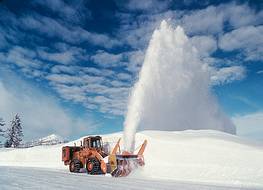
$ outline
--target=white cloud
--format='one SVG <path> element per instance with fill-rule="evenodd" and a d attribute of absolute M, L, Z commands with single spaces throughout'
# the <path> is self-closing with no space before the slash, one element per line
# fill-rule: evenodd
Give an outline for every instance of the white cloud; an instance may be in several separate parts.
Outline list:
<path fill-rule="evenodd" d="M 252 113 L 244 115 L 240 115 L 232 117 L 232 120 L 236 126 L 237 130 L 237 135 L 247 138 L 263 141 L 263 112 L 255 112 L 257 113 Z"/>
<path fill-rule="evenodd" d="M 9 50 L 8 54 L 7 52 L 6 60 L 7 62 L 18 65 L 18 66 L 23 67 L 29 68 L 30 67 L 37 68 L 41 67 L 42 63 L 38 60 L 34 59 L 36 58 L 36 54 L 34 51 L 24 48 L 23 48 L 19 46 L 16 46 Z"/>
<path fill-rule="evenodd" d="M 87 95 L 82 87 L 75 85 L 70 85 L 72 86 L 65 84 L 61 84 L 53 83 L 53 87 L 57 92 L 60 96 L 62 98 L 66 100 L 72 101 L 72 102 L 85 104 L 87 101 Z"/>
<path fill-rule="evenodd" d="M 0 114 L 5 120 L 7 124 L 17 112 L 21 116 L 23 129 L 25 137 L 25 139 L 29 139 L 36 138 L 50 134 L 55 133 L 67 137 L 76 135 L 81 132 L 85 132 L 93 130 L 90 119 L 85 120 L 81 118 L 72 116 L 72 115 L 58 104 L 56 100 L 47 94 L 38 89 L 36 89 L 24 81 L 19 78 L 14 77 L 13 74 L 7 73 L 3 74 L 2 72 L 6 72 L 6 70 L 1 72 L 1 78 L 5 75 L 5 79 L 0 80 Z"/>
<path fill-rule="evenodd" d="M 137 50 L 139 49 L 140 50 L 147 47 L 153 31 L 159 24 L 160 20 L 159 16 L 157 20 L 153 20 L 147 17 L 149 16 L 147 14 L 146 18 L 130 18 L 132 19 L 136 19 L 138 22 L 127 20 L 128 24 L 124 23 L 121 27 L 118 33 L 118 35 L 124 44 L 127 44 L 133 48 Z"/>
<path fill-rule="evenodd" d="M 91 60 L 98 64 L 100 66 L 105 67 L 103 68 L 115 67 L 120 66 L 123 57 L 122 54 L 113 54 L 103 51 L 97 51 L 97 53 L 95 55 L 91 56 Z"/>
<path fill-rule="evenodd" d="M 117 80 L 113 80 L 109 83 L 114 87 L 126 87 L 131 85 L 129 84 L 128 84 L 125 82 L 124 82 Z"/>
<path fill-rule="evenodd" d="M 1 29 L 0 27 L 0 49 L 5 47 L 7 43 L 4 33 Z"/>
<path fill-rule="evenodd" d="M 263 46 L 261 45 L 255 48 L 251 49 L 250 49 L 246 52 L 246 56 L 248 56 L 244 59 L 247 61 L 262 61 L 263 59 Z"/>
<path fill-rule="evenodd" d="M 228 27 L 234 29 L 245 26 L 252 25 L 257 25 L 261 23 L 263 18 L 263 11 L 259 11 L 257 12 L 246 4 L 226 3 L 228 4 L 223 4 L 216 6 L 208 6 L 207 8 L 195 11 L 185 12 L 181 20 L 181 22 L 187 33 L 192 35 L 201 34 L 218 34 L 222 33 L 224 28 L 224 24 L 228 24 Z"/>
<path fill-rule="evenodd" d="M 223 35 L 220 39 L 219 43 L 219 47 L 224 50 L 229 51 L 230 51 L 243 48 L 249 48 L 256 47 L 263 44 L 263 39 L 262 35 L 263 31 L 263 26 L 257 26 L 259 27 L 251 26 L 246 26 L 248 27 L 243 27 L 232 31 Z"/>
<path fill-rule="evenodd" d="M 127 9 L 131 11 L 135 11 L 158 12 L 166 10 L 171 4 L 172 1 L 170 0 L 148 0 L 140 1 L 138 4 L 138 1 L 134 0 L 122 1 L 118 1 L 116 0 L 116 2 L 119 7 Z"/>
<path fill-rule="evenodd" d="M 222 6 L 221 10 L 223 13 L 224 11 L 227 18 L 226 18 L 232 27 L 237 28 L 244 26 L 251 25 L 251 24 L 256 25 L 262 23 L 263 16 L 263 12 L 262 10 L 258 11 L 255 10 L 250 8 L 247 4 L 240 5 L 234 4 L 236 3 L 232 3 L 225 6 Z"/>
<path fill-rule="evenodd" d="M 101 76 L 107 77 L 108 76 L 112 76 L 115 74 L 114 71 L 107 69 L 100 69 L 92 67 L 79 66 L 73 65 L 56 65 L 51 68 L 51 73 L 56 74 L 67 74 L 80 76 L 84 75 Z"/>
<path fill-rule="evenodd" d="M 154 29 L 159 25 L 160 21 L 164 19 L 169 20 L 175 25 L 181 25 L 185 30 L 187 34 L 191 36 L 198 35 L 208 35 L 208 36 L 221 34 L 224 30 L 225 24 L 229 25 L 228 26 L 228 30 L 250 25 L 258 25 L 262 22 L 263 16 L 263 11 L 259 11 L 257 12 L 245 4 L 241 5 L 234 3 L 228 3 L 215 6 L 209 6 L 203 9 L 189 11 L 173 10 L 175 11 L 168 10 L 165 12 L 157 14 L 146 14 L 146 13 L 136 16 L 132 14 L 117 14 L 120 18 L 122 23 L 119 34 L 125 42 L 129 43 L 132 47 L 136 48 L 141 47 L 145 47 L 148 43 L 150 37 Z"/>
<path fill-rule="evenodd" d="M 212 53 L 217 50 L 217 42 L 213 36 L 195 36 L 191 38 L 192 43 L 196 48 L 201 56 L 208 56 Z"/>
<path fill-rule="evenodd" d="M 219 47 L 224 50 L 227 51 L 240 50 L 245 51 L 245 54 L 248 60 L 261 60 L 263 57 L 263 48 L 262 50 L 263 42 L 263 35 L 262 37 L 263 30 L 263 26 L 257 26 L 259 27 L 251 26 L 245 26 L 247 27 L 242 27 L 225 34 L 220 38 L 219 43 Z"/>
<path fill-rule="evenodd" d="M 22 71 L 22 72 L 26 77 L 30 78 L 34 78 L 38 79 L 45 76 L 46 72 L 44 69 L 47 68 L 47 64 L 45 64 L 41 61 L 38 58 L 36 53 L 32 50 L 18 46 L 14 46 L 14 47 L 10 49 L 5 53 L 0 53 L 0 61 L 2 65 L 3 63 L 3 67 L 13 68 L 14 65 L 18 66 L 19 69 L 16 70 Z"/>
<path fill-rule="evenodd" d="M 38 53 L 41 58 L 49 61 L 53 61 L 63 64 L 69 64 L 75 62 L 76 60 L 74 56 L 74 52 L 70 51 L 60 52 L 55 52 L 53 53 L 47 52 L 43 50 L 38 50 Z"/>
<path fill-rule="evenodd" d="M 77 76 L 73 76 L 65 74 L 51 74 L 47 76 L 46 75 L 46 80 L 47 78 L 50 82 L 64 84 L 72 84 L 77 85 L 85 83 L 85 81 L 81 80 L 83 79 Z"/>
<path fill-rule="evenodd" d="M 230 67 L 214 68 L 211 67 L 211 81 L 212 85 L 220 85 L 233 82 L 233 81 L 240 80 L 244 78 L 246 73 L 245 70 L 245 68 L 241 66 L 230 66 Z"/>
<path fill-rule="evenodd" d="M 17 70 L 22 72 L 26 77 L 30 78 L 34 78 L 37 80 L 43 78 L 44 78 L 47 73 L 46 69 L 49 67 L 48 63 L 45 63 L 40 60 L 36 51 L 19 46 L 14 46 L 5 53 L 0 53 L 0 58 L 1 64 L 10 68 L 14 68 L 14 65 L 18 66 L 19 69 L 16 68 Z"/>
<path fill-rule="evenodd" d="M 118 79 L 122 80 L 126 80 L 127 81 L 128 80 L 129 82 L 132 78 L 132 76 L 130 74 L 126 73 L 118 73 L 117 76 Z"/>
<path fill-rule="evenodd" d="M 182 19 L 182 24 L 188 34 L 202 34 L 216 34 L 222 32 L 224 20 L 224 14 L 218 8 L 213 6 L 210 6 L 205 9 L 200 10 L 191 12 L 190 14 L 186 14 Z"/>
<path fill-rule="evenodd" d="M 65 19 L 71 22 L 76 23 L 80 23 L 86 19 L 91 17 L 91 12 L 85 6 L 84 1 L 81 0 L 75 1 L 66 2 L 62 0 L 36 0 L 32 2 L 30 2 L 34 5 L 40 5 L 45 8 L 47 8 L 61 17 L 59 18 Z"/>
<path fill-rule="evenodd" d="M 117 46 L 121 43 L 115 39 L 104 34 L 99 34 L 90 32 L 86 30 L 79 26 L 75 26 L 71 25 L 68 23 L 63 23 L 62 21 L 56 20 L 52 18 L 44 16 L 37 14 L 33 14 L 35 15 L 25 16 L 20 19 L 21 21 L 20 25 L 22 24 L 25 29 L 34 30 L 41 34 L 43 34 L 47 36 L 48 37 L 56 37 L 70 43 L 78 44 L 81 43 L 89 42 L 95 45 L 108 48 L 112 48 L 113 46 Z"/>
<path fill-rule="evenodd" d="M 90 110 L 95 110 L 104 113 L 112 115 L 122 115 L 126 108 L 126 103 L 129 91 L 130 83 L 124 81 L 131 76 L 126 73 L 115 74 L 111 74 L 112 79 L 109 79 L 107 75 L 107 70 L 100 70 L 93 68 L 76 67 L 76 68 L 80 69 L 78 73 L 70 74 L 63 74 L 59 72 L 68 72 L 67 66 L 57 66 L 52 70 L 58 72 L 55 74 L 49 74 L 46 78 L 59 95 L 62 98 L 69 101 L 80 103 Z M 76 66 L 69 66 L 69 68 L 73 68 L 74 72 Z M 97 76 L 93 74 L 98 74 Z"/>
<path fill-rule="evenodd" d="M 133 73 L 133 74 L 137 74 L 139 71 L 144 60 L 144 51 L 140 50 L 136 51 L 132 51 L 127 53 L 127 55 L 129 63 L 127 66 L 127 70 Z"/>
<path fill-rule="evenodd" d="M 79 72 L 82 67 L 76 66 L 72 66 L 60 65 L 56 65 L 51 68 L 51 73 L 57 74 L 61 73 L 66 74 L 75 74 Z"/>

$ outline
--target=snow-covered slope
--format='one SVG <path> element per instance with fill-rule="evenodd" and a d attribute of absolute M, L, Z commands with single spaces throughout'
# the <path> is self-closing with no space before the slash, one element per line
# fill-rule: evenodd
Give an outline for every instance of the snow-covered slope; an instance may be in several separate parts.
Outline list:
<path fill-rule="evenodd" d="M 235 136 L 216 131 L 208 130 L 199 130 L 197 131 L 167 132 L 161 131 L 144 131 L 136 134 L 136 146 L 140 145 L 144 139 L 148 139 L 148 143 L 145 154 L 145 167 L 132 173 L 130 177 L 137 178 L 144 178 L 187 181 L 202 183 L 217 184 L 223 184 L 253 187 L 263 187 L 263 169 L 262 165 L 263 157 L 263 145 L 248 142 Z M 56 145 L 52 146 L 42 146 L 24 149 L 0 149 L 0 166 L 22 166 L 67 169 L 61 161 L 61 147 L 64 145 Z M 109 142 L 112 146 L 122 134 L 119 133 L 118 133 L 103 136 L 105 142 Z M 72 145 L 75 143 L 79 144 L 81 139 L 66 144 Z"/>
<path fill-rule="evenodd" d="M 167 132 L 148 131 L 138 135 L 140 139 L 147 138 L 149 141 L 149 145 L 145 154 L 147 166 L 141 171 L 141 175 L 153 178 L 173 179 L 185 181 L 191 181 L 206 182 L 220 184 L 236 184 L 263 185 L 263 169 L 262 165 L 263 155 L 263 146 L 261 146 L 245 142 L 237 137 L 220 132 L 210 131 L 195 131 L 175 132 L 171 133 Z"/>

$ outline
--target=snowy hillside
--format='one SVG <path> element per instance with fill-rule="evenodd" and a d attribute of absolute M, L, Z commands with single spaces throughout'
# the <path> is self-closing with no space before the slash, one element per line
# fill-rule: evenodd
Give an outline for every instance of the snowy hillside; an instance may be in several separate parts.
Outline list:
<path fill-rule="evenodd" d="M 64 140 L 61 136 L 53 134 L 50 135 L 42 138 L 41 138 L 37 140 L 33 140 L 28 142 L 26 142 L 20 145 L 20 147 L 25 148 L 37 146 L 44 145 L 53 145 L 60 144 L 68 142 L 69 141 Z"/>
<path fill-rule="evenodd" d="M 44 145 L 48 145 L 57 144 L 64 143 L 65 141 L 62 137 L 54 134 L 52 134 L 48 136 L 40 139 L 38 140 L 39 144 Z"/>
<path fill-rule="evenodd" d="M 262 166 L 263 154 L 263 145 L 248 142 L 238 137 L 220 132 L 209 130 L 193 131 L 174 132 L 154 131 L 144 131 L 136 134 L 136 146 L 140 145 L 144 139 L 148 139 L 148 143 L 145 154 L 145 167 L 132 173 L 129 177 L 134 178 L 140 178 L 162 180 L 174 180 L 178 181 L 202 183 L 209 184 L 237 186 L 246 187 L 258 187 L 263 188 L 263 170 Z M 18 166 L 54 168 L 68 170 L 61 161 L 61 147 L 64 145 L 55 145 L 53 146 L 41 146 L 24 149 L 0 149 L 0 166 Z M 116 133 L 103 136 L 105 142 L 109 142 L 112 146 L 122 134 Z M 73 142 L 66 143 L 72 145 L 79 142 L 82 138 Z"/>

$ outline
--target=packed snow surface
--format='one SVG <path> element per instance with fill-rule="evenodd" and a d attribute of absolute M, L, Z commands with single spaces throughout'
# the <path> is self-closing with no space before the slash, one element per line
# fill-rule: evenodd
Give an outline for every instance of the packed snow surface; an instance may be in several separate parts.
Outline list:
<path fill-rule="evenodd" d="M 195 183 L 210 184 L 222 186 L 223 185 L 239 187 L 259 188 L 263 188 L 263 169 L 262 165 L 263 155 L 263 145 L 250 142 L 235 136 L 218 131 L 208 130 L 190 130 L 186 131 L 175 132 L 157 131 L 143 131 L 136 134 L 136 148 L 142 143 L 145 138 L 149 141 L 144 155 L 146 164 L 144 167 L 133 172 L 128 178 L 161 181 L 159 180 L 182 181 L 188 183 Z M 14 166 L 35 167 L 59 169 L 67 172 L 68 168 L 64 166 L 61 160 L 61 147 L 64 145 L 55 145 L 51 146 L 41 146 L 23 149 L 0 149 L 0 166 Z M 117 142 L 118 138 L 122 136 L 122 133 L 114 133 L 116 134 L 103 135 L 104 142 L 108 142 L 112 146 Z M 66 145 L 80 144 L 81 139 L 65 144 Z"/>
<path fill-rule="evenodd" d="M 237 187 L 222 186 L 216 185 L 201 184 L 187 183 L 175 181 L 161 180 L 136 179 L 132 178 L 115 178 L 100 176 L 93 176 L 85 174 L 80 174 L 70 173 L 66 171 L 62 170 L 48 169 L 50 170 L 35 168 L 25 168 L 21 167 L 17 168 L 13 167 L 0 167 L 0 190 L 28 190 L 32 189 L 33 190 L 59 190 L 57 189 L 66 190 L 86 189 L 99 190 L 140 190 L 201 190 L 241 190 L 241 188 Z M 248 190 L 248 188 L 244 188 L 244 190 Z"/>
<path fill-rule="evenodd" d="M 128 109 L 124 124 L 124 137 L 126 150 L 132 150 L 133 146 L 134 138 L 137 128 L 144 129 L 167 130 L 174 131 L 190 129 L 210 129 L 228 132 L 235 135 L 235 127 L 227 116 L 221 110 L 216 100 L 211 91 L 209 67 L 200 60 L 198 52 L 198 47 L 194 47 L 184 32 L 183 28 L 179 26 L 174 28 L 164 20 L 159 27 L 155 30 L 150 41 L 140 73 L 139 78 L 132 90 L 128 105 Z"/>

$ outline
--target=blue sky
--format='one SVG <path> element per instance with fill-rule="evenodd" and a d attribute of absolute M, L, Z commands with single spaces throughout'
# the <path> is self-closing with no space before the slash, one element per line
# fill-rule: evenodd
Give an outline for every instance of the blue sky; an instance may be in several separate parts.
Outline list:
<path fill-rule="evenodd" d="M 211 67 L 211 86 L 222 108 L 237 126 L 238 135 L 254 139 L 263 140 L 263 45 L 263 14 L 261 1 L 200 1 L 190 0 L 178 1 L 166 0 L 162 1 L 152 0 L 137 1 L 133 0 L 82 1 L 44 0 L 27 1 L 3 0 L 0 4 L 0 115 L 8 123 L 15 113 L 20 113 L 24 126 L 25 139 L 38 138 L 52 133 L 56 133 L 71 139 L 87 134 L 115 132 L 121 130 L 126 109 L 127 99 L 131 88 L 136 80 L 143 61 L 144 55 L 153 31 L 164 18 L 174 26 L 181 25 L 199 51 L 203 62 Z"/>

